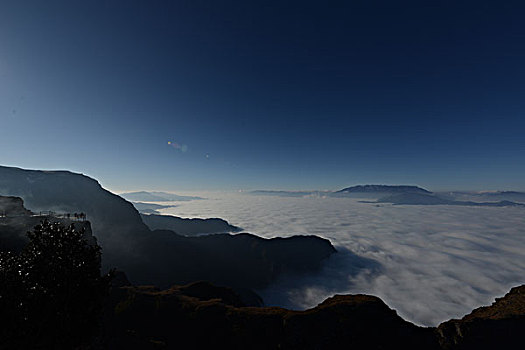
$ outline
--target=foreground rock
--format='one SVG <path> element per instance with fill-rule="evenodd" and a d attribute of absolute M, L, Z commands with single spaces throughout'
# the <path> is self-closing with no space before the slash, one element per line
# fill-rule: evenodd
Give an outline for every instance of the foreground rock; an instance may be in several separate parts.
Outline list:
<path fill-rule="evenodd" d="M 122 287 L 114 290 L 106 315 L 103 340 L 105 347 L 115 349 L 204 348 L 253 349 L 334 349 L 338 348 L 377 349 L 399 348 L 404 349 L 436 349 L 437 345 L 432 330 L 416 326 L 403 320 L 376 297 L 361 295 L 336 296 L 328 299 L 317 307 L 306 311 L 293 311 L 275 307 L 267 308 L 243 307 L 241 299 L 233 290 L 213 286 L 206 282 L 182 287 L 178 286 L 163 291 L 150 287 Z"/>
<path fill-rule="evenodd" d="M 491 306 L 477 309 L 462 319 L 448 321 L 435 328 L 418 327 L 404 320 L 378 298 L 366 295 L 337 295 L 326 300 L 316 307 L 305 311 L 293 311 L 280 308 L 263 308 L 245 307 L 242 300 L 236 292 L 228 288 L 217 287 L 204 281 L 184 286 L 175 286 L 167 290 L 159 290 L 153 287 L 140 287 L 126 286 L 114 289 L 107 307 L 103 335 L 100 340 L 107 348 L 120 349 L 226 348 L 233 349 L 470 349 L 522 349 L 522 334 L 525 329 L 525 286 L 514 288 L 504 297 L 499 299 Z"/>

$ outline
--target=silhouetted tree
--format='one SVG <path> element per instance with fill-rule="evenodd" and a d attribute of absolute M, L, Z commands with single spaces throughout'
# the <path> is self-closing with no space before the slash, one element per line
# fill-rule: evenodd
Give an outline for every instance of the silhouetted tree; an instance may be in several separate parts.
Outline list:
<path fill-rule="evenodd" d="M 87 342 L 97 330 L 104 299 L 109 289 L 110 275 L 100 276 L 101 247 L 96 244 L 89 244 L 84 237 L 84 230 L 76 230 L 74 226 L 65 227 L 60 224 L 44 221 L 27 234 L 30 242 L 18 256 L 7 251 L 0 254 L 0 316 L 6 326 L 0 328 L 0 347 L 10 348 L 37 348 L 70 349 Z"/>

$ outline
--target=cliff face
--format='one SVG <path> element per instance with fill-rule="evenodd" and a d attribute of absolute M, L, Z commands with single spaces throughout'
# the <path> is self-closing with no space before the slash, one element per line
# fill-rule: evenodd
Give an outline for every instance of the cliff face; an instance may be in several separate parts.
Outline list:
<path fill-rule="evenodd" d="M 142 221 L 138 212 L 133 205 L 116 195 L 102 188 L 98 182 L 86 176 L 66 171 L 47 171 L 27 170 L 16 168 L 0 166 L 0 195 L 5 195 L 21 197 L 28 208 L 36 212 L 43 211 L 70 212 L 68 213 L 83 212 L 91 222 L 100 244 L 105 248 L 108 255 L 128 254 L 136 248 L 133 244 L 134 238 L 141 235 L 145 235 L 149 231 Z M 122 244 L 123 238 L 127 238 L 126 244 Z"/>

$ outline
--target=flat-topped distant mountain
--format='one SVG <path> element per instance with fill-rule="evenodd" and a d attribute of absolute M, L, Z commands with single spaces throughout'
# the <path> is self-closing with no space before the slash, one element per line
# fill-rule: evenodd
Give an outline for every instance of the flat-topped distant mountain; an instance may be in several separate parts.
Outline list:
<path fill-rule="evenodd" d="M 417 193 L 428 194 L 433 193 L 427 190 L 417 186 L 409 185 L 358 185 L 345 188 L 336 192 L 340 194 L 365 193 L 369 193 L 373 194 L 380 193 L 380 194 L 387 193 Z"/>
<path fill-rule="evenodd" d="M 164 192 L 156 192 L 138 191 L 140 192 L 135 192 L 121 193 L 120 196 L 130 201 L 137 202 L 153 202 L 176 201 L 187 201 L 203 199 L 204 198 L 193 196 L 182 196 L 170 193 Z"/>

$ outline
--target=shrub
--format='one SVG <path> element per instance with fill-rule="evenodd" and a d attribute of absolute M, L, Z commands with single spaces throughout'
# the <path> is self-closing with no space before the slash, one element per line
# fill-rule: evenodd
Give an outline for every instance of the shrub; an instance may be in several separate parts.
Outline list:
<path fill-rule="evenodd" d="M 104 276 L 100 274 L 101 248 L 95 243 L 90 245 L 85 238 L 84 230 L 76 230 L 73 224 L 67 227 L 57 223 L 44 221 L 27 234 L 30 241 L 18 256 L 7 251 L 0 254 L 0 313 L 7 326 L 0 329 L 2 345 L 8 348 L 50 348 L 69 349 L 87 342 L 97 330 L 105 296 L 109 290 L 110 274 Z"/>

